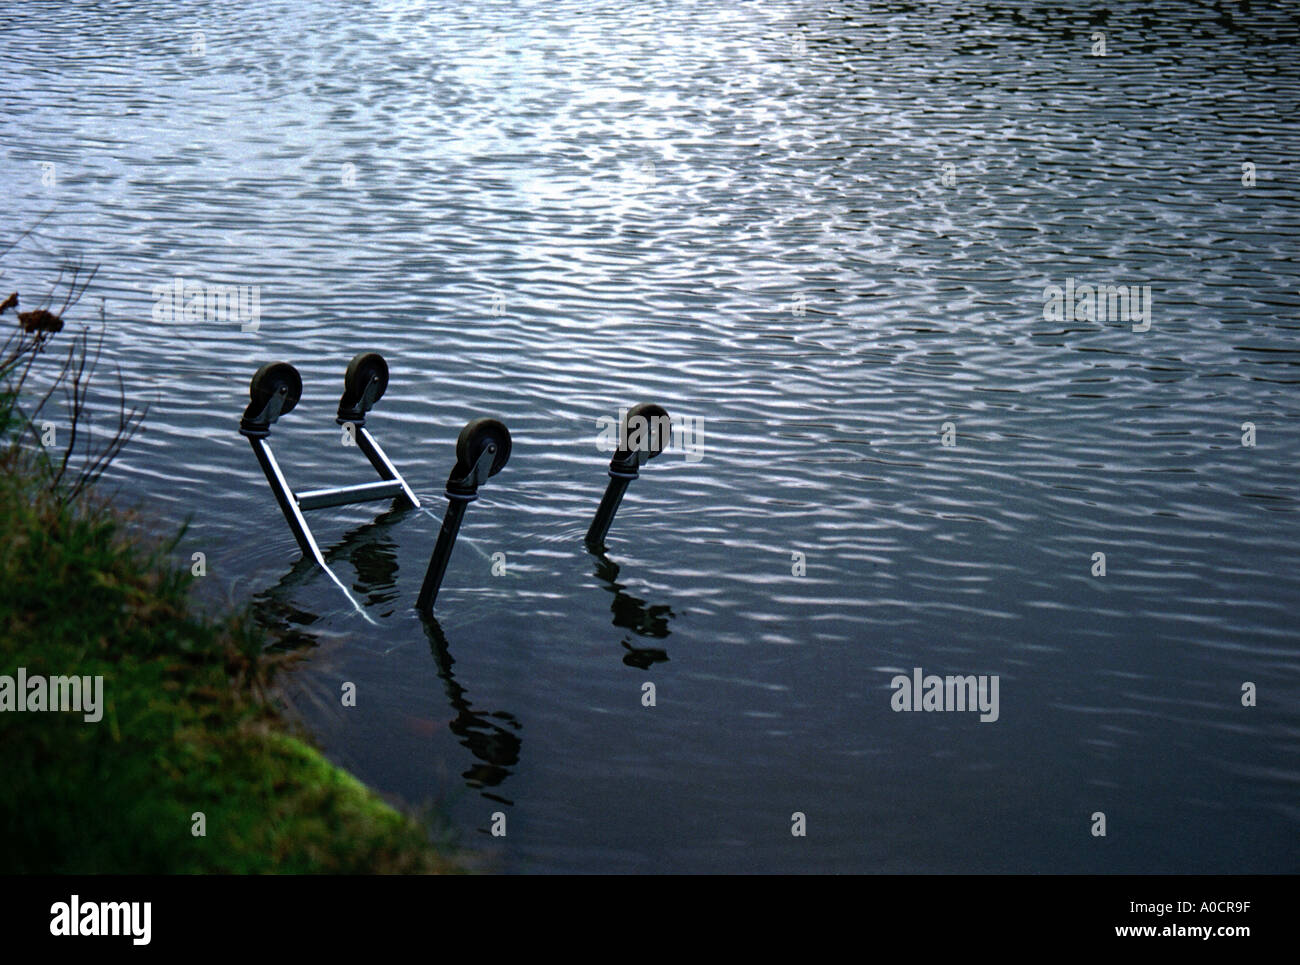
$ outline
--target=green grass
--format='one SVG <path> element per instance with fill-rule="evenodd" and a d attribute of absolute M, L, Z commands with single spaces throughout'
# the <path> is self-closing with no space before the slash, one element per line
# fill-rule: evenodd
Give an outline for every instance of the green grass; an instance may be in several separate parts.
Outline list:
<path fill-rule="evenodd" d="M 91 496 L 70 500 L 50 485 L 51 467 L 41 453 L 0 444 L 0 674 L 104 675 L 102 720 L 88 724 L 80 713 L 0 712 L 0 873 L 228 873 L 441 872 L 461 870 L 455 860 L 434 847 L 422 825 L 395 810 L 291 732 L 268 697 L 272 674 L 284 659 L 265 655 L 263 635 L 243 617 L 203 618 L 189 606 L 189 564 L 139 536 L 126 517 Z M 14 439 L 15 420 L 0 392 L 0 431 Z M 206 836 L 192 834 L 194 812 L 205 815 Z"/>

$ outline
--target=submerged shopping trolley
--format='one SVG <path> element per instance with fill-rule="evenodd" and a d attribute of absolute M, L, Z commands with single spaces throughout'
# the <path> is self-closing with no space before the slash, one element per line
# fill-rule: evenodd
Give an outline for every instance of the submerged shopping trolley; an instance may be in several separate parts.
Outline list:
<path fill-rule="evenodd" d="M 380 477 L 379 481 L 347 486 L 298 492 L 291 489 L 269 445 L 270 425 L 296 407 L 302 395 L 302 379 L 295 367 L 284 362 L 266 364 L 256 371 L 250 383 L 250 402 L 241 420 L 240 431 L 249 441 L 279 505 L 303 553 L 328 570 L 327 564 L 303 514 L 312 510 L 390 498 L 410 508 L 418 508 L 419 500 L 365 425 L 366 413 L 383 396 L 388 384 L 388 365 L 377 353 L 362 353 L 353 358 L 346 371 L 344 392 L 339 404 L 337 421 L 348 433 Z"/>
<path fill-rule="evenodd" d="M 305 557 L 310 557 L 335 580 L 304 515 L 311 510 L 393 498 L 398 507 L 420 508 L 419 500 L 365 425 L 367 413 L 384 394 L 389 380 L 388 364 L 378 353 L 360 353 L 347 366 L 336 420 L 371 464 L 380 480 L 339 487 L 297 492 L 290 487 L 269 445 L 270 426 L 295 408 L 302 397 L 302 379 L 295 367 L 285 362 L 270 363 L 259 368 L 250 381 L 250 402 L 241 419 L 239 431 L 248 439 L 278 503 Z M 476 499 L 478 487 L 505 468 L 513 446 L 508 428 L 496 418 L 476 418 L 465 425 L 456 441 L 456 461 L 444 489 L 449 504 L 415 605 L 423 615 L 430 616 L 468 504 Z M 643 465 L 667 447 L 667 433 L 651 432 L 645 446 L 616 450 L 609 466 L 610 481 L 585 539 L 589 549 L 599 552 L 626 490 Z M 670 417 L 660 405 L 642 404 L 626 410 L 620 439 L 629 439 L 628 424 L 636 418 L 666 426 Z"/>

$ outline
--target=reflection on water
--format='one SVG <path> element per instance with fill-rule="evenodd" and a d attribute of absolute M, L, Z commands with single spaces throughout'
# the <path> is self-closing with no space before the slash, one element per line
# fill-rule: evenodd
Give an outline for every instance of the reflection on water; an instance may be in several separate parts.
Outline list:
<path fill-rule="evenodd" d="M 521 741 L 516 733 L 522 726 L 508 711 L 473 711 L 466 687 L 457 681 L 452 669 L 455 663 L 445 634 L 437 619 L 422 621 L 437 675 L 453 713 L 447 726 L 477 761 L 462 776 L 469 788 L 482 790 L 482 797 L 508 805 L 511 801 L 485 789 L 499 787 L 518 763 Z M 409 610 L 413 601 L 400 596 L 398 589 L 398 562 L 392 530 L 413 511 L 404 507 L 385 511 L 372 521 L 351 528 L 336 542 L 322 549 L 331 568 L 343 561 L 355 571 L 353 586 L 368 607 L 377 608 L 395 601 Z M 274 633 L 277 650 L 298 649 L 317 645 L 309 629 L 322 618 L 292 603 L 293 596 L 315 576 L 315 563 L 301 557 L 276 584 L 253 599 L 252 609 L 260 622 Z M 377 611 L 378 616 L 393 616 L 392 608 Z"/>
<path fill-rule="evenodd" d="M 610 609 L 614 615 L 613 626 L 629 630 L 640 637 L 666 638 L 669 634 L 668 622 L 674 615 L 669 605 L 651 604 L 627 592 L 625 586 L 617 582 L 620 567 L 603 553 L 592 553 L 597 562 L 595 574 L 605 588 L 615 596 Z M 670 660 L 667 653 L 663 648 L 635 646 L 626 636 L 621 642 L 627 653 L 623 658 L 624 664 L 641 669 L 649 669 L 653 664 Z"/>
<path fill-rule="evenodd" d="M 59 0 L 0 10 L 7 55 L 0 59 L 0 246 L 48 216 L 1 260 L 3 290 L 42 297 L 63 262 L 101 267 L 66 332 L 108 318 L 105 357 L 150 416 L 111 478 L 163 522 L 193 520 L 176 553 L 206 553 L 205 600 L 246 599 L 302 660 L 289 697 L 328 752 L 377 789 L 416 804 L 443 796 L 457 828 L 483 828 L 499 799 L 514 801 L 509 837 L 482 841 L 502 869 L 548 871 L 848 871 L 1293 872 L 1300 868 L 1300 680 L 1295 613 L 1300 594 L 1300 322 L 1299 30 L 1289 6 L 1268 4 L 789 2 L 494 0 L 464 4 L 176 0 L 161 19 L 149 5 Z M 359 464 L 341 453 L 334 417 L 346 362 L 360 350 L 384 353 L 392 380 L 369 423 L 429 510 L 384 516 L 374 505 L 321 510 L 310 520 L 342 587 L 305 565 L 236 426 L 260 362 L 293 361 L 305 379 L 302 403 L 273 430 L 277 455 L 291 483 L 325 487 L 355 483 Z M 699 449 L 663 453 L 626 495 L 602 558 L 581 543 L 607 479 L 597 419 L 650 400 L 704 428 Z M 469 510 L 429 629 L 411 609 L 436 537 L 457 432 L 473 416 L 502 418 L 515 439 L 510 463 Z M 890 711 L 890 679 L 919 667 L 933 674 L 999 674 L 998 722 Z M 1151 328 L 1044 313 L 1046 289 L 1076 284 L 1151 286 Z M 260 319 L 157 320 L 155 292 L 177 283 L 256 287 Z M 1096 809 L 1118 830 L 1101 847 L 1086 830 Z M 809 815 L 809 838 L 790 838 L 791 811 Z M 1242 683 L 1258 685 L 1258 707 L 1240 705 Z"/>
<path fill-rule="evenodd" d="M 398 567 L 395 541 L 385 530 L 410 510 L 402 509 L 385 514 L 372 525 L 359 527 L 348 534 L 344 541 L 348 546 L 346 558 L 356 573 L 355 589 L 364 595 L 365 606 L 382 607 L 386 604 L 400 605 L 396 583 Z M 392 611 L 391 607 L 376 614 L 380 616 L 390 616 Z"/>
<path fill-rule="evenodd" d="M 450 723 L 450 729 L 479 762 L 462 775 L 471 788 L 498 788 L 519 762 L 521 739 L 515 732 L 523 727 L 512 715 L 505 711 L 477 712 L 472 709 L 464 686 L 457 682 L 452 672 L 453 660 L 444 634 L 436 619 L 425 620 L 430 648 L 455 716 Z M 483 797 L 509 805 L 513 802 L 497 794 L 484 791 Z"/>
<path fill-rule="evenodd" d="M 368 607 L 381 607 L 385 604 L 399 603 L 396 578 L 398 567 L 395 542 L 389 531 L 410 512 L 408 507 L 388 509 L 372 521 L 351 528 L 335 543 L 321 548 L 331 569 L 341 560 L 350 565 L 357 575 L 353 586 Z M 294 649 L 313 644 L 313 638 L 299 629 L 317 622 L 320 616 L 306 611 L 292 602 L 296 591 L 319 575 L 315 563 L 299 555 L 296 561 L 274 585 L 258 593 L 252 600 L 252 609 L 260 622 L 274 633 L 278 649 Z M 377 611 L 376 616 L 392 616 L 392 606 Z"/>

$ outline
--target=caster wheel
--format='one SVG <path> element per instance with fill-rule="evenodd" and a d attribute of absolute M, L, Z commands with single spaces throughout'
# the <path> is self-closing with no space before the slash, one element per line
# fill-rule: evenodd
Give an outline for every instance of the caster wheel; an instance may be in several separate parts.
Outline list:
<path fill-rule="evenodd" d="M 472 471 L 486 446 L 492 444 L 496 444 L 496 452 L 488 476 L 494 476 L 506 465 L 511 451 L 511 436 L 506 426 L 498 420 L 489 418 L 480 418 L 471 421 L 463 428 L 457 440 L 456 447 L 458 466 L 465 476 Z"/>
<path fill-rule="evenodd" d="M 339 405 L 339 418 L 346 420 L 364 418 L 365 411 L 382 397 L 387 387 L 389 379 L 388 365 L 382 356 L 376 353 L 360 353 L 353 358 L 347 368 L 344 379 L 345 390 Z M 373 381 L 376 385 L 373 397 L 362 407 L 363 397 Z"/>
<path fill-rule="evenodd" d="M 381 398 L 386 390 L 389 378 L 389 368 L 384 358 L 377 353 L 361 353 L 354 357 L 349 364 L 345 374 L 345 392 L 359 399 L 373 378 L 378 380 L 375 402 Z"/>
<path fill-rule="evenodd" d="M 635 430 L 637 437 L 649 446 L 646 456 L 647 460 L 659 455 L 668 445 L 671 440 L 670 421 L 668 413 L 662 406 L 652 403 L 642 403 L 633 406 L 628 410 L 624 427 L 624 439 L 631 438 Z M 638 417 L 644 421 L 644 425 L 639 426 L 635 421 Z"/>
<path fill-rule="evenodd" d="M 285 398 L 280 410 L 281 415 L 291 412 L 296 406 L 302 395 L 302 380 L 297 370 L 289 363 L 280 362 L 267 364 L 258 369 L 251 379 L 249 392 L 251 401 L 250 410 L 255 409 L 260 412 L 279 391 L 284 390 Z"/>

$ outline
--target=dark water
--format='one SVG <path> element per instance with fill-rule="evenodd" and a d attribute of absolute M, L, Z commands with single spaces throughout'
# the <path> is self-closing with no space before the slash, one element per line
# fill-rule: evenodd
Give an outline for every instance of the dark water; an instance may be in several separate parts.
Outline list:
<path fill-rule="evenodd" d="M 1300 871 L 1300 662 L 1297 658 L 1300 236 L 1297 178 L 1300 36 L 1287 9 L 1264 4 L 770 3 L 61 3 L 27 3 L 0 13 L 0 169 L 5 244 L 48 211 L 48 218 L 4 259 L 0 287 L 43 295 L 64 259 L 102 266 L 69 328 L 110 320 L 106 353 L 150 418 L 113 478 L 163 521 L 193 520 L 176 565 L 206 553 L 205 600 L 253 602 L 264 620 L 310 651 L 289 696 L 328 752 L 377 789 L 415 806 L 436 802 L 451 833 L 511 871 Z M 370 424 L 429 510 L 383 515 L 381 505 L 315 513 L 312 522 L 365 617 L 324 574 L 304 565 L 236 425 L 255 365 L 282 357 L 302 370 L 306 395 L 273 435 L 289 480 L 302 489 L 370 478 L 332 421 L 346 361 L 363 348 L 385 352 L 394 377 Z M 671 450 L 633 483 L 602 560 L 581 539 L 605 482 L 596 419 L 644 399 L 704 426 L 698 462 Z M 502 417 L 515 435 L 512 462 L 471 507 L 430 629 L 411 610 L 435 535 L 456 432 L 477 414 Z M 890 680 L 913 670 L 999 676 L 999 720 L 968 713 L 894 713 Z M 177 279 L 258 287 L 257 331 L 232 320 L 154 322 L 155 289 Z M 1066 283 L 1151 286 L 1151 322 L 1044 320 L 1045 288 Z M 507 815 L 506 838 L 487 835 L 495 811 Z M 357 707 L 340 706 L 342 682 L 357 684 Z M 1242 707 L 1242 683 L 1258 687 L 1258 707 Z"/>

